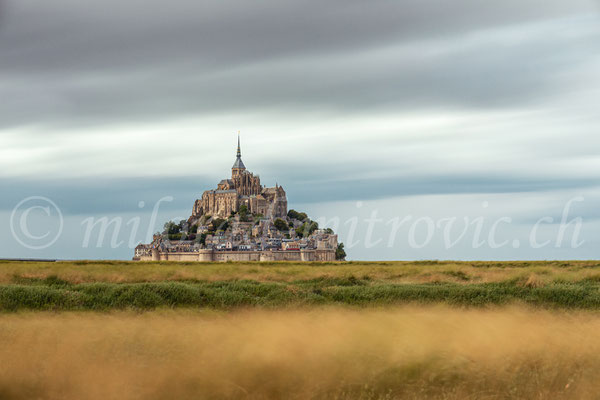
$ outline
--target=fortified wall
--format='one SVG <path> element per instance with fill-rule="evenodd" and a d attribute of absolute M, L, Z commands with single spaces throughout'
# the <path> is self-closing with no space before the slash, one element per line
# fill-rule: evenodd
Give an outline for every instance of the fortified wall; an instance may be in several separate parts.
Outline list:
<path fill-rule="evenodd" d="M 161 252 L 156 249 L 152 249 L 151 255 L 139 257 L 133 260 L 142 261 L 193 261 L 216 262 L 239 261 L 316 261 L 335 261 L 335 250 L 325 250 L 273 251 L 217 251 L 210 249 L 205 249 L 194 252 Z"/>

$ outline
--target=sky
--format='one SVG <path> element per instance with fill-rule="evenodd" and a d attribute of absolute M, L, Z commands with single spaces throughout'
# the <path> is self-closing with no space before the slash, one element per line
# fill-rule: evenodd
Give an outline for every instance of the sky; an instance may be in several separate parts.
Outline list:
<path fill-rule="evenodd" d="M 283 185 L 290 206 L 337 230 L 351 260 L 468 259 L 600 259 L 600 112 L 600 2 L 596 0 L 510 0 L 489 3 L 478 0 L 318 1 L 160 1 L 0 0 L 0 257 L 131 259 L 133 247 L 170 219 L 188 218 L 195 199 L 228 175 L 235 158 L 237 131 L 241 131 L 242 157 L 248 169 L 260 175 L 263 185 Z M 121 221 L 117 234 L 94 232 L 85 237 L 88 218 Z"/>

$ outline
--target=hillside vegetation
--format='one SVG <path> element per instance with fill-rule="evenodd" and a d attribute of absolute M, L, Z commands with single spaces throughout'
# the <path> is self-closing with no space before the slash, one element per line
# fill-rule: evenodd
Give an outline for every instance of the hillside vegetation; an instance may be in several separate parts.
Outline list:
<path fill-rule="evenodd" d="M 162 307 L 183 307 L 229 309 L 243 307 L 295 307 L 334 304 L 365 307 L 395 305 L 409 303 L 443 303 L 462 306 L 480 306 L 522 303 L 537 306 L 600 309 L 600 261 L 510 262 L 449 262 L 427 261 L 422 262 L 336 263 L 171 263 L 167 262 L 145 263 L 114 261 L 87 261 L 35 263 L 9 261 L 0 263 L 0 311 L 35 310 L 77 310 L 152 309 Z"/>

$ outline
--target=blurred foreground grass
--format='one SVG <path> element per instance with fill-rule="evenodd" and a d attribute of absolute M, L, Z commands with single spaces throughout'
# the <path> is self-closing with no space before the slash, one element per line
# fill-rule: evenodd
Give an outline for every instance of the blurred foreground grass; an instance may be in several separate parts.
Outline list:
<path fill-rule="evenodd" d="M 554 311 L 516 307 L 462 310 L 439 305 L 376 309 L 357 309 L 325 307 L 297 310 L 271 310 L 257 309 L 222 312 L 207 310 L 165 310 L 145 313 L 123 312 L 99 313 L 17 313 L 0 315 L 0 398 L 7 399 L 317 399 L 595 399 L 600 391 L 600 314 L 588 311 Z"/>

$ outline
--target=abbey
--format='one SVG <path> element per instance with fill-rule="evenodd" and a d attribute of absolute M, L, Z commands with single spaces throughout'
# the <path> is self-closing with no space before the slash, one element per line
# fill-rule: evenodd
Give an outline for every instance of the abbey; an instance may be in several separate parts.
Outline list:
<path fill-rule="evenodd" d="M 264 216 L 268 218 L 284 218 L 287 213 L 287 200 L 285 190 L 279 185 L 269 188 L 261 186 L 260 177 L 248 171 L 241 158 L 240 140 L 238 135 L 237 157 L 232 169 L 231 178 L 221 180 L 216 189 L 205 191 L 200 199 L 196 200 L 193 208 L 192 219 L 198 219 L 205 215 L 224 218 L 238 212 L 241 206 L 245 205 L 252 214 Z"/>
<path fill-rule="evenodd" d="M 140 243 L 135 249 L 134 260 L 147 261 L 202 261 L 206 262 L 243 261 L 331 261 L 344 258 L 343 245 L 338 243 L 338 237 L 332 229 L 320 229 L 318 223 L 310 219 L 306 213 L 288 209 L 288 203 L 285 190 L 277 184 L 273 187 L 265 187 L 261 185 L 260 178 L 247 170 L 241 158 L 240 138 L 238 133 L 237 156 L 231 170 L 231 178 L 221 180 L 215 189 L 206 191 L 194 203 L 191 216 L 186 220 L 166 222 L 163 232 L 155 234 L 151 243 L 147 244 Z"/>

